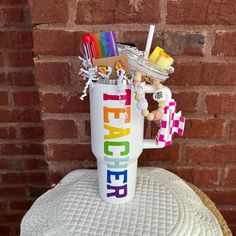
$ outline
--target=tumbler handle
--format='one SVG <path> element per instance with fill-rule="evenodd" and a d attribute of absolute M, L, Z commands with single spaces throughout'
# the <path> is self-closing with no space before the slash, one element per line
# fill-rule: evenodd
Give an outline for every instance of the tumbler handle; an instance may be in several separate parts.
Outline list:
<path fill-rule="evenodd" d="M 154 149 L 158 148 L 158 147 L 155 140 L 153 139 L 144 139 L 143 142 L 143 149 Z M 155 88 L 153 86 L 149 85 L 146 85 L 145 83 L 144 88 L 144 93 L 155 93 Z"/>

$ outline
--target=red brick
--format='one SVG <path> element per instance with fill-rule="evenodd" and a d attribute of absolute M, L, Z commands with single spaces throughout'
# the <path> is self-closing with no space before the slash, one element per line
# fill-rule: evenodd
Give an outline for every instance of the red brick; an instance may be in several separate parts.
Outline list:
<path fill-rule="evenodd" d="M 8 79 L 7 81 L 7 77 L 5 73 L 0 73 L 0 86 L 4 86 L 9 84 Z"/>
<path fill-rule="evenodd" d="M 24 169 L 27 170 L 37 170 L 46 169 L 48 166 L 45 160 L 43 159 L 38 159 L 28 158 L 30 159 L 26 158 L 28 159 L 24 159 Z"/>
<path fill-rule="evenodd" d="M 232 235 L 236 235 L 236 226 L 234 225 L 229 225 L 229 227 L 231 231 Z"/>
<path fill-rule="evenodd" d="M 0 16 L 2 20 L 2 26 L 15 26 L 19 24 L 21 24 L 25 22 L 25 16 L 23 8 L 5 8 L 7 9 L 2 9 L 1 12 Z"/>
<path fill-rule="evenodd" d="M 89 110 L 89 104 L 88 99 L 87 97 L 85 101 L 81 101 L 80 98 L 81 95 L 76 93 L 41 93 L 41 102 L 42 110 L 43 112 L 56 113 L 65 113 L 84 112 L 88 112 Z"/>
<path fill-rule="evenodd" d="M 173 98 L 176 100 L 177 104 L 177 111 L 181 110 L 182 112 L 187 113 L 192 113 L 198 110 L 198 103 L 199 93 L 194 91 L 189 91 L 187 92 L 183 92 L 173 93 Z M 149 110 L 151 111 L 157 109 L 157 105 L 156 101 L 153 100 L 152 95 L 148 95 L 146 96 L 149 103 Z M 187 97 L 190 99 L 185 99 Z"/>
<path fill-rule="evenodd" d="M 81 50 L 81 44 L 83 35 L 87 33 L 87 31 L 76 31 L 75 34 L 75 53 L 76 55 L 80 55 L 80 56 L 82 55 Z M 81 62 L 79 61 L 78 61 L 79 63 Z"/>
<path fill-rule="evenodd" d="M 0 4 L 4 4 L 9 5 L 18 4 L 16 5 L 21 4 L 25 4 L 26 2 L 26 0 L 0 0 Z"/>
<path fill-rule="evenodd" d="M 8 34 L 8 47 L 12 49 L 14 48 L 19 49 L 29 48 L 31 49 L 33 45 L 32 38 L 32 32 L 30 31 L 9 31 Z"/>
<path fill-rule="evenodd" d="M 6 32 L 2 31 L 0 33 L 0 48 L 7 48 L 8 46 L 8 36 Z"/>
<path fill-rule="evenodd" d="M 13 92 L 13 96 L 14 104 L 17 106 L 28 105 L 30 106 L 35 105 L 39 105 L 39 96 L 38 91 L 15 91 L 17 92 Z"/>
<path fill-rule="evenodd" d="M 0 105 L 8 105 L 8 93 L 5 91 L 0 91 Z"/>
<path fill-rule="evenodd" d="M 192 113 L 198 110 L 198 103 L 199 93 L 194 91 L 190 91 L 186 92 L 183 92 L 173 93 L 173 97 L 177 103 L 177 111 L 181 110 L 182 112 L 187 113 Z M 187 98 L 189 99 L 184 99 Z"/>
<path fill-rule="evenodd" d="M 222 190 L 204 190 L 204 191 L 210 198 L 215 204 L 226 205 L 235 205 L 236 203 L 236 197 L 235 199 L 236 194 L 236 190 L 228 190 L 224 189 Z"/>
<path fill-rule="evenodd" d="M 16 129 L 12 127 L 0 127 L 0 139 L 15 139 L 16 137 Z"/>
<path fill-rule="evenodd" d="M 230 124 L 230 139 L 235 140 L 236 138 L 236 120 L 232 120 Z"/>
<path fill-rule="evenodd" d="M 236 145 L 234 144 L 226 144 L 224 145 L 217 145 L 204 147 L 200 146 L 188 146 L 186 150 L 186 155 L 189 162 L 194 163 L 236 163 L 236 154 L 235 156 L 236 150 Z"/>
<path fill-rule="evenodd" d="M 2 36 L 0 43 L 2 48 L 17 49 L 21 49 L 32 48 L 32 32 L 27 30 L 28 31 L 21 31 L 17 30 L 19 31 L 5 31 L 3 35 L 1 32 Z"/>
<path fill-rule="evenodd" d="M 12 112 L 9 120 L 6 121 L 13 122 L 36 122 L 40 121 L 40 115 L 39 111 L 32 109 L 16 109 L 12 111 Z M 1 110 L 0 109 L 0 113 L 1 115 Z M 0 122 L 1 120 L 1 116 L 0 117 Z M 6 116 L 5 118 L 7 118 Z"/>
<path fill-rule="evenodd" d="M 235 224 L 236 220 L 236 209 L 234 208 L 221 208 L 219 209 L 225 220 L 226 220 L 227 224 Z"/>
<path fill-rule="evenodd" d="M 186 181 L 193 183 L 194 173 L 193 168 L 189 167 L 168 167 L 167 169 L 175 174 Z"/>
<path fill-rule="evenodd" d="M 235 107 L 236 101 L 236 94 L 234 93 L 211 93 L 213 94 L 208 94 L 206 98 L 206 102 L 207 110 L 208 114 L 213 115 L 236 114 L 236 105 Z"/>
<path fill-rule="evenodd" d="M 0 226 L 0 232 L 1 236 L 9 236 L 10 234 L 11 228 L 8 226 Z"/>
<path fill-rule="evenodd" d="M 170 76 L 170 77 L 165 84 L 168 85 L 187 86 L 189 85 L 194 86 L 200 85 L 203 71 L 203 67 L 202 63 L 195 62 L 189 62 L 181 63 L 177 61 L 174 65 L 175 70 L 174 74 Z"/>
<path fill-rule="evenodd" d="M 212 52 L 213 55 L 228 56 L 236 56 L 236 31 L 232 32 L 217 32 L 215 43 L 213 47 Z M 235 3 L 235 7 L 236 9 L 236 5 Z M 236 16 L 235 19 L 236 21 Z"/>
<path fill-rule="evenodd" d="M 210 85 L 215 86 L 213 85 L 220 86 L 235 86 L 236 84 L 234 77 L 236 73 L 236 63 L 206 63 L 204 66 L 204 72 L 202 84 L 205 85 Z"/>
<path fill-rule="evenodd" d="M 25 187 L 18 187 L 14 186 L 8 187 L 2 187 L 0 186 L 1 197 L 8 197 L 6 198 L 14 197 L 15 199 L 16 195 L 18 197 L 26 196 L 26 191 Z"/>
<path fill-rule="evenodd" d="M 54 143 L 56 144 L 48 144 L 47 148 L 48 158 L 50 160 L 56 161 L 75 160 L 93 160 L 93 158 L 95 158 L 92 153 L 90 144 L 58 144 Z"/>
<path fill-rule="evenodd" d="M 174 56 L 177 55 L 201 56 L 203 55 L 203 50 L 205 42 L 205 39 L 203 35 L 199 33 L 176 32 L 166 32 L 164 35 L 164 48 L 169 54 Z"/>
<path fill-rule="evenodd" d="M 49 183 L 49 179 L 47 173 L 43 172 L 35 172 L 33 173 L 24 173 L 24 177 L 25 181 L 29 184 L 36 184 L 37 186 L 40 185 L 48 185 Z"/>
<path fill-rule="evenodd" d="M 3 54 L 4 53 L 0 52 L 0 66 L 4 66 L 4 61 Z"/>
<path fill-rule="evenodd" d="M 31 31 L 26 30 L 24 31 L 1 31 L 0 34 L 1 38 L 0 39 L 0 47 L 4 49 L 21 49 L 32 48 L 32 35 Z"/>
<path fill-rule="evenodd" d="M 10 223 L 14 224 L 12 223 L 18 223 L 20 222 L 24 215 L 23 213 L 6 213 L 4 214 L 0 213 L 0 222 L 3 224 Z"/>
<path fill-rule="evenodd" d="M 206 23 L 209 24 L 231 25 L 235 25 L 236 19 L 235 11 L 236 7 L 236 2 L 233 0 L 227 0 L 223 1 L 213 0 L 215 1 L 210 1 L 209 4 L 208 8 L 207 15 Z"/>
<path fill-rule="evenodd" d="M 24 139 L 39 139 L 39 140 L 43 139 L 43 128 L 41 127 L 24 127 L 22 128 L 21 129 L 22 138 Z"/>
<path fill-rule="evenodd" d="M 198 186 L 204 186 L 215 185 L 219 185 L 220 181 L 220 169 L 218 168 L 196 168 L 198 169 L 194 169 L 194 181 L 193 183 Z"/>
<path fill-rule="evenodd" d="M 187 119 L 185 127 L 184 137 L 186 138 L 203 139 L 215 139 L 222 138 L 223 136 L 223 130 L 225 122 L 225 120 L 223 119 L 206 119 L 202 120 L 198 119 Z"/>
<path fill-rule="evenodd" d="M 39 29 L 34 31 L 34 52 L 37 54 L 47 55 L 51 55 L 68 56 L 75 55 L 75 33 L 70 31 L 56 30 L 43 30 Z"/>
<path fill-rule="evenodd" d="M 236 185 L 236 167 L 227 167 L 225 168 L 224 177 L 223 183 L 225 186 L 229 186 Z"/>
<path fill-rule="evenodd" d="M 71 76 L 70 69 L 70 64 L 66 62 L 37 62 L 35 63 L 36 73 L 36 77 L 37 83 L 39 86 L 50 85 L 54 86 L 59 85 L 70 86 L 72 85 L 71 80 L 72 74 Z"/>
<path fill-rule="evenodd" d="M 11 122 L 12 118 L 11 117 L 11 111 L 6 109 L 0 109 L 0 122 Z"/>
<path fill-rule="evenodd" d="M 24 183 L 24 181 L 21 173 L 5 173 L 7 174 L 2 174 L 1 176 L 3 183 L 8 184 L 20 184 Z"/>
<path fill-rule="evenodd" d="M 29 6 L 30 4 L 32 22 L 35 24 L 40 24 L 45 23 L 43 24 L 52 23 L 65 23 L 68 21 L 69 17 L 69 5 L 67 0 L 53 0 L 47 1 L 49 0 L 43 0 L 39 1 L 37 0 L 29 0 Z"/>
<path fill-rule="evenodd" d="M 208 25 L 215 24 L 235 24 L 236 20 L 236 17 L 234 13 L 236 6 L 235 0 L 227 0 L 223 2 L 216 0 L 211 1 L 201 0 L 184 0 L 180 1 L 172 0 L 168 0 L 167 5 L 167 24 L 188 24 L 199 25 L 210 24 Z"/>
<path fill-rule="evenodd" d="M 87 136 L 91 137 L 91 129 L 90 120 L 86 120 L 85 123 L 85 135 L 87 135 Z"/>
<path fill-rule="evenodd" d="M 33 73 L 29 71 L 30 72 L 10 72 L 8 76 L 8 78 L 11 84 L 15 86 L 24 87 L 29 87 L 34 86 L 34 77 Z"/>
<path fill-rule="evenodd" d="M 34 186 L 30 187 L 29 188 L 30 197 L 38 197 L 45 193 L 47 191 L 48 191 L 49 188 L 47 187 L 41 187 L 35 186 L 33 187 Z"/>
<path fill-rule="evenodd" d="M 72 138 L 76 138 L 78 134 L 77 132 L 77 128 L 74 121 L 72 120 L 65 120 L 47 119 L 49 120 L 44 120 L 43 122 L 45 133 L 45 139 L 55 139 Z"/>
<path fill-rule="evenodd" d="M 32 67 L 34 63 L 33 62 L 33 55 L 31 51 L 22 51 L 20 52 L 9 52 L 9 65 L 12 67 Z"/>
<path fill-rule="evenodd" d="M 5 212 L 9 211 L 9 203 L 3 200 L 0 200 L 0 212 Z"/>
<path fill-rule="evenodd" d="M 118 37 L 117 39 L 119 42 L 135 44 L 136 47 L 140 49 L 138 50 L 145 50 L 146 42 L 148 35 L 148 28 L 147 31 L 126 31 L 122 33 L 118 32 L 117 37 Z M 156 32 L 154 35 L 153 41 L 153 45 L 151 51 L 155 49 L 153 48 L 157 45 L 163 48 L 164 46 L 164 34 L 161 32 Z"/>
<path fill-rule="evenodd" d="M 168 0 L 167 5 L 167 23 L 170 24 L 192 24 L 197 25 L 206 23 L 205 20 L 207 8 L 208 1 L 204 0 L 184 0 L 182 1 Z"/>
<path fill-rule="evenodd" d="M 20 144 L 1 144 L 0 146 L 1 154 L 4 155 L 43 155 L 44 153 L 42 144 L 25 144 L 27 143 L 22 144 L 18 143 Z"/>
<path fill-rule="evenodd" d="M 1 159 L 0 160 L 0 170 L 3 169 L 7 169 L 8 165 L 8 164 L 7 160 Z"/>
<path fill-rule="evenodd" d="M 32 206 L 33 202 L 33 200 L 12 200 L 10 203 L 10 209 L 13 210 L 27 210 Z"/>
<path fill-rule="evenodd" d="M 74 160 L 68 161 L 63 161 L 55 163 L 56 162 L 51 162 L 51 168 L 50 177 L 53 182 L 51 182 L 57 184 L 63 177 L 72 171 L 76 170 L 77 169 L 85 169 L 83 168 L 90 169 L 96 169 L 97 167 L 97 162 L 96 158 L 93 157 L 91 160 L 87 160 L 72 161 Z"/>
<path fill-rule="evenodd" d="M 13 171 L 23 171 L 23 160 L 21 159 L 16 159 L 18 158 L 14 159 L 12 158 L 7 160 L 8 168 L 6 169 Z"/>
<path fill-rule="evenodd" d="M 144 149 L 139 159 L 139 164 L 142 165 L 149 166 L 158 163 L 159 161 L 172 162 L 177 162 L 179 159 L 179 151 L 180 147 L 179 144 L 174 144 L 174 145 L 167 148 L 161 149 Z"/>
<path fill-rule="evenodd" d="M 117 2 L 114 0 L 104 0 L 106 1 L 98 0 L 89 0 L 85 2 L 83 1 L 79 1 L 77 7 L 77 14 L 76 23 L 81 24 L 103 24 L 126 23 L 158 23 L 160 20 L 160 15 L 159 8 L 160 10 L 159 0 L 157 1 L 151 2 L 147 0 L 142 0 L 138 2 L 134 1 L 132 3 L 127 1 L 121 1 Z"/>
<path fill-rule="evenodd" d="M 128 23 L 126 22 L 133 23 L 158 23 L 160 20 L 160 0 L 153 1 L 151 2 L 148 0 L 142 0 L 140 1 L 121 1 L 115 2 L 119 4 L 117 4 L 113 5 L 115 12 L 115 23 Z M 101 6 L 98 6 L 101 8 L 102 4 Z M 101 0 L 99 1 L 102 2 Z"/>

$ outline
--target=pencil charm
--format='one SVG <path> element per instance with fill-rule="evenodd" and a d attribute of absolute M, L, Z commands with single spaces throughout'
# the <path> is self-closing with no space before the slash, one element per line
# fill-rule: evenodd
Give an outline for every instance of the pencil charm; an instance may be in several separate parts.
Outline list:
<path fill-rule="evenodd" d="M 97 58 L 95 48 L 93 37 L 89 34 L 85 34 L 84 36 L 83 34 L 83 46 L 86 58 L 86 59 L 91 61 L 91 63 L 93 59 Z"/>
<path fill-rule="evenodd" d="M 103 66 L 98 66 L 98 73 L 104 80 L 105 78 L 105 83 L 108 84 L 109 82 L 110 76 L 112 72 L 112 68 L 111 67 Z"/>

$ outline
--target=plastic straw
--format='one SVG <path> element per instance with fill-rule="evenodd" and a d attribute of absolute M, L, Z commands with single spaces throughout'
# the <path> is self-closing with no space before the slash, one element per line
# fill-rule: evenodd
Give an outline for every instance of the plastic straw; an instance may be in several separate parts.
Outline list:
<path fill-rule="evenodd" d="M 149 56 L 152 43 L 155 29 L 155 26 L 154 25 L 150 25 L 148 37 L 146 45 L 146 48 L 144 54 L 144 59 L 148 60 L 148 58 Z"/>

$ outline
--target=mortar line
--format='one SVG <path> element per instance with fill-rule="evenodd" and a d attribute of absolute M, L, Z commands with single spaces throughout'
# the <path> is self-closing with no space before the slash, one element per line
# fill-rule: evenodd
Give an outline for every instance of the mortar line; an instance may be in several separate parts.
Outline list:
<path fill-rule="evenodd" d="M 125 24 L 121 23 L 111 24 L 98 24 L 100 25 L 93 24 L 88 25 L 84 24 L 85 25 L 73 24 L 41 24 L 36 26 L 36 29 L 62 30 L 75 31 L 92 31 L 96 29 L 97 31 L 106 29 L 107 30 L 124 30 L 125 27 L 126 30 L 133 31 L 148 31 L 151 22 L 149 23 L 145 23 L 141 24 L 137 23 Z M 157 29 L 160 29 L 164 31 L 177 31 L 190 32 L 215 31 L 223 31 L 232 32 L 236 30 L 236 25 L 178 25 L 164 24 L 164 22 L 160 22 L 155 24 L 157 27 Z M 164 11 L 162 17 L 166 16 Z M 164 8 L 165 10 L 165 6 L 161 6 Z"/>

